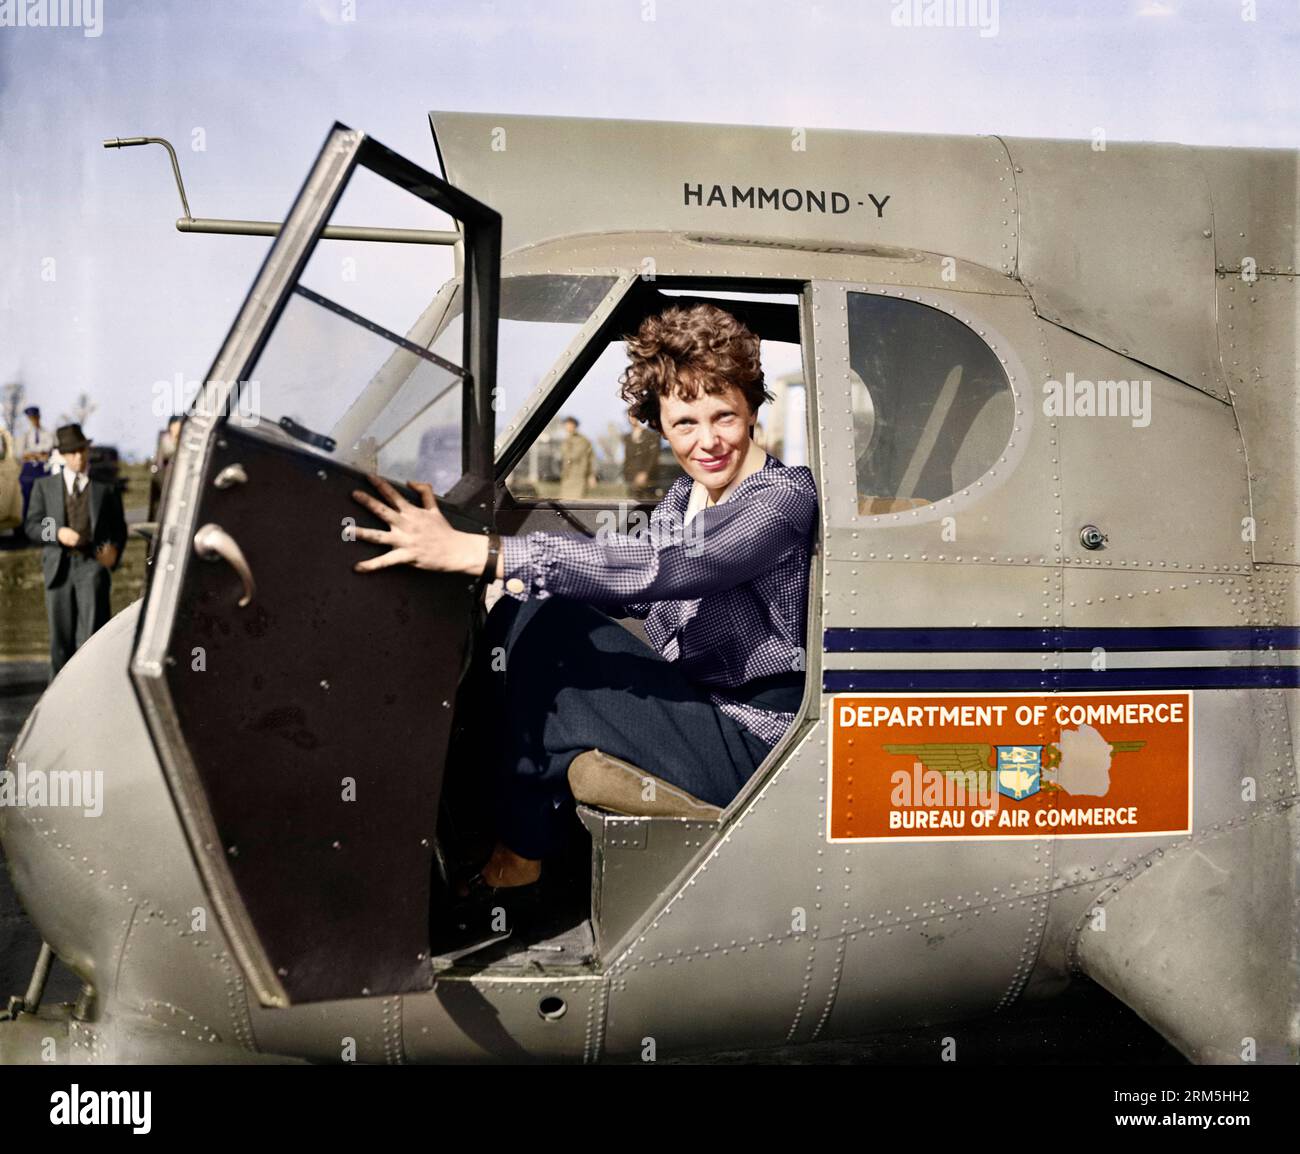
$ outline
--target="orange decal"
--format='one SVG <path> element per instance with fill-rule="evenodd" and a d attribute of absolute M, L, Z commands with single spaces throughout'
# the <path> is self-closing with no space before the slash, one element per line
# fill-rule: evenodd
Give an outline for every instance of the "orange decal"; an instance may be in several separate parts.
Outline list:
<path fill-rule="evenodd" d="M 874 695 L 844 694 L 831 698 L 831 773 L 828 840 L 921 840 L 1123 836 L 1188 833 L 1191 825 L 1192 757 L 1192 693 L 1132 691 L 1066 694 Z"/>

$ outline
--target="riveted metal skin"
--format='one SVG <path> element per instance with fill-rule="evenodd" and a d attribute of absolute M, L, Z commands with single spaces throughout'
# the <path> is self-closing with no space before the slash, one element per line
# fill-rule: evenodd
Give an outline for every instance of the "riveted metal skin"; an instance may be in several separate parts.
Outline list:
<path fill-rule="evenodd" d="M 813 244 L 894 246 L 944 253 L 995 269 L 1012 270 L 1015 247 L 1011 166 L 1002 143 L 992 137 L 916 136 L 808 129 L 806 152 L 793 148 L 790 128 L 486 114 L 434 111 L 429 116 L 447 180 L 503 213 L 505 251 L 549 238 L 584 233 L 671 229 L 707 235 L 742 231 L 752 236 Z M 846 212 L 774 212 L 760 222 L 740 211 L 728 216 L 704 204 L 685 203 L 684 185 L 703 184 L 703 202 L 715 181 L 729 185 L 840 189 L 854 202 Z M 926 173 L 936 171 L 962 174 L 961 188 L 943 201 L 942 211 L 926 211 L 934 202 Z M 563 165 L 564 184 L 584 195 L 538 196 L 536 190 L 556 184 L 557 165 Z M 879 216 L 868 195 L 893 197 Z M 990 221 L 989 206 L 998 205 L 998 221 Z"/>
<path fill-rule="evenodd" d="M 1243 280 L 1240 267 L 1219 271 L 1216 277 L 1220 351 L 1234 417 L 1242 435 L 1250 481 L 1250 514 L 1254 520 L 1253 557 L 1258 563 L 1300 564 L 1297 528 L 1300 518 L 1296 478 L 1300 473 L 1300 419 L 1294 393 L 1298 341 L 1300 337 L 1300 292 L 1295 275 L 1263 271 L 1262 259 L 1254 282 Z"/>
<path fill-rule="evenodd" d="M 636 818 L 619 816 L 579 805 L 578 814 L 593 839 L 592 908 L 599 952 L 605 956 L 658 897 L 717 830 L 717 823 L 678 818 Z"/>
<path fill-rule="evenodd" d="M 1211 394 L 1221 395 L 1215 340 L 1213 212 L 1209 189 L 1194 149 L 1176 145 L 1110 143 L 1097 152 L 1085 141 L 1006 139 L 1015 166 L 1022 225 L 1018 273 L 1043 317 L 1120 352 L 1130 353 Z M 1123 189 L 1123 212 L 1103 189 Z M 1181 286 L 1174 303 L 1169 284 Z"/>
<path fill-rule="evenodd" d="M 488 974 L 460 974 L 440 980 L 431 994 L 404 998 L 403 1039 L 410 1061 L 507 1062 L 596 1062 L 601 1054 L 604 1019 L 604 981 L 597 975 L 558 977 Z M 540 1008 L 545 999 L 561 999 L 565 1005 L 562 1015 L 552 1018 L 543 1017 Z"/>
<path fill-rule="evenodd" d="M 96 991 L 90 1021 L 75 1024 L 76 1051 L 56 1057 L 81 1061 L 215 1061 L 237 1055 L 255 1056 L 245 980 L 195 869 L 129 681 L 123 676 L 104 676 L 104 670 L 126 670 L 140 605 L 138 601 L 96 633 L 38 704 L 11 751 L 8 765 L 47 769 L 92 767 L 103 772 L 103 810 L 97 817 L 71 807 L 0 807 L 0 831 L 16 891 L 45 942 Z M 68 726 L 66 708 L 75 702 L 80 724 Z M 0 1028 L 0 1060 L 5 1057 L 6 1031 Z"/>
<path fill-rule="evenodd" d="M 94 821 L 0 810 L 0 827 L 21 898 L 55 952 L 97 988 L 92 1020 L 65 1026 L 72 1061 L 268 1054 L 334 1062 L 350 1037 L 361 1061 L 633 1060 L 721 1049 L 810 1041 L 994 1013 L 1025 997 L 1048 997 L 1085 972 L 1123 999 L 1191 1059 L 1234 1063 L 1252 1038 L 1260 1060 L 1295 1061 L 1300 1013 L 1297 643 L 1295 153 L 1162 146 L 920 137 L 809 131 L 807 153 L 792 153 L 789 130 L 433 113 L 447 178 L 504 214 L 504 275 L 588 273 L 616 278 L 600 307 L 511 422 L 496 429 L 498 463 L 520 451 L 527 421 L 562 404 L 577 357 L 641 275 L 797 285 L 809 404 L 809 452 L 822 503 L 809 606 L 808 690 L 796 724 L 715 826 L 582 813 L 593 840 L 595 962 L 585 967 L 506 962 L 439 972 L 431 991 L 262 1011 L 213 919 L 201 938 L 181 932 L 204 896 L 142 722 L 124 681 L 70 740 L 60 719 L 80 691 L 126 666 L 134 607 L 97 634 L 41 702 L 15 753 L 42 767 L 99 757 L 131 802 Z M 982 842 L 828 843 L 827 677 L 1012 674 L 1027 688 L 1049 690 L 1077 677 L 1109 689 L 1144 670 L 1193 691 L 1194 816 L 1190 835 Z M 849 293 L 885 295 L 944 313 L 984 341 L 1005 373 L 1015 415 L 1006 447 L 986 473 L 932 506 L 874 515 L 858 512 L 847 324 Z M 749 213 L 683 203 L 683 183 L 859 188 L 892 197 L 882 215 Z M 1077 379 L 1150 380 L 1151 423 L 1048 415 L 1042 386 L 1069 373 Z M 888 650 L 868 642 L 878 628 L 1040 630 L 1018 647 Z M 0 1024 L 0 1054 L 33 1053 L 31 1021 Z M 1225 629 L 1193 650 L 1159 643 L 1160 630 Z M 1121 642 L 1101 654 L 1066 637 L 1113 630 Z M 427 341 L 451 298 L 447 289 L 416 326 Z M 823 650 L 826 630 L 858 630 L 868 641 Z M 1093 523 L 1109 536 L 1105 550 L 1084 551 L 1078 533 Z M 548 997 L 564 1002 L 558 1018 L 539 1012 Z"/>

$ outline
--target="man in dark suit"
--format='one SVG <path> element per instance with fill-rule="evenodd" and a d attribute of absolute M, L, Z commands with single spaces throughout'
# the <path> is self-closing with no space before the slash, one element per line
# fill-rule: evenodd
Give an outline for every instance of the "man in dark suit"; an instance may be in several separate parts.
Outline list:
<path fill-rule="evenodd" d="M 25 526 L 29 540 L 43 543 L 43 570 L 50 638 L 52 677 L 57 675 L 76 650 L 111 617 L 110 600 L 111 574 L 120 561 L 128 534 L 120 496 L 111 485 L 88 478 L 89 443 L 77 423 L 58 428 L 55 443 L 64 463 L 63 472 L 39 478 L 32 488 Z"/>

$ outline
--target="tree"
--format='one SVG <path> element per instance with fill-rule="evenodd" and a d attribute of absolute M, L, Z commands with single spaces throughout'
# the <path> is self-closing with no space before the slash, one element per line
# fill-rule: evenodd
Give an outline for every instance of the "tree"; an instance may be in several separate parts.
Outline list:
<path fill-rule="evenodd" d="M 3 386 L 3 390 L 0 390 L 0 417 L 10 432 L 17 436 L 20 431 L 17 424 L 19 416 L 22 411 L 25 392 L 24 386 L 19 382 L 13 382 Z"/>
<path fill-rule="evenodd" d="M 60 420 L 61 424 L 75 423 L 84 427 L 88 422 L 89 418 L 97 407 L 90 399 L 88 393 L 79 394 L 71 409 L 70 413 L 63 414 Z"/>

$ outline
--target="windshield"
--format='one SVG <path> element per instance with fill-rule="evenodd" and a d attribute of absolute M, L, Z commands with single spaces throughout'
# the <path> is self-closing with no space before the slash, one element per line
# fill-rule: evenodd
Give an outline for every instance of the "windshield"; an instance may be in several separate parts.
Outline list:
<path fill-rule="evenodd" d="M 509 426 L 545 375 L 558 360 L 616 283 L 615 276 L 542 274 L 509 276 L 502 279 L 498 348 L 497 391 L 494 403 L 497 433 Z M 462 304 L 460 288 L 456 285 L 431 350 L 450 359 L 459 359 L 462 335 Z"/>
<path fill-rule="evenodd" d="M 301 284 L 295 291 L 255 368 L 254 379 L 243 386 L 234 423 L 269 422 L 299 441 L 365 471 L 375 471 L 395 479 L 428 481 L 440 495 L 452 487 L 462 473 L 463 311 L 460 282 L 449 282 L 404 338 Z M 498 428 L 508 423 L 616 282 L 613 276 L 546 275 L 513 276 L 502 281 L 495 410 Z"/>

